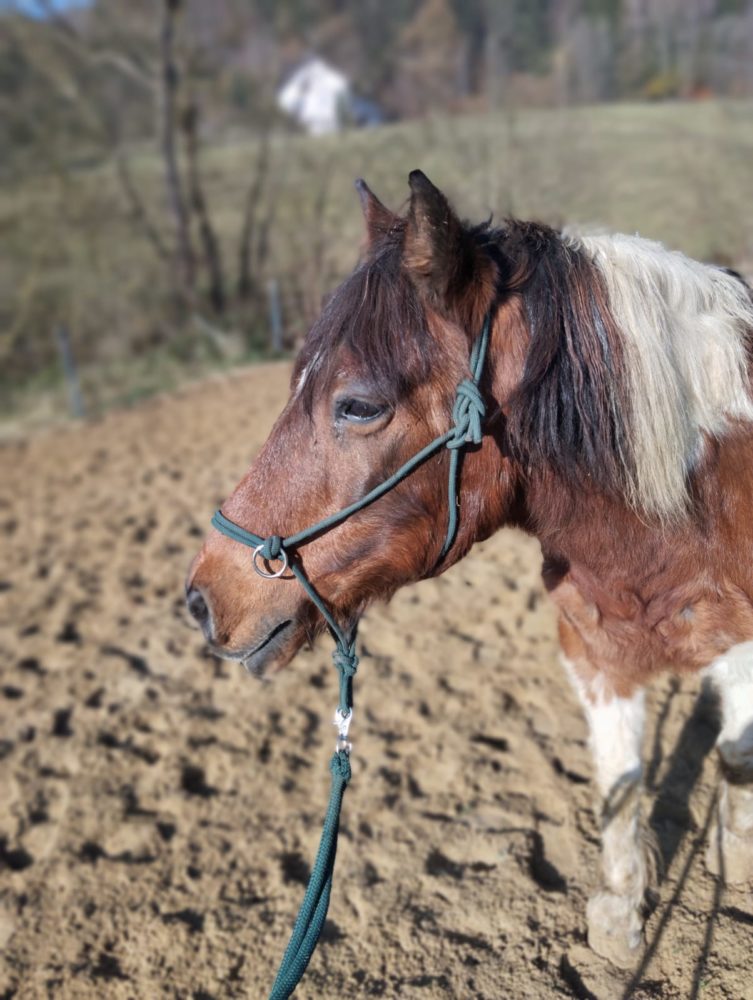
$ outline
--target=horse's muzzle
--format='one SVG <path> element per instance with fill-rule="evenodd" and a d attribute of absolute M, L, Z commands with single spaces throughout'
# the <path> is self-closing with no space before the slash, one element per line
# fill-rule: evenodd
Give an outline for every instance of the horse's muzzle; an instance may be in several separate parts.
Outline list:
<path fill-rule="evenodd" d="M 207 642 L 212 642 L 212 618 L 208 603 L 200 589 L 192 585 L 186 589 L 186 604 L 189 612 L 201 629 Z"/>

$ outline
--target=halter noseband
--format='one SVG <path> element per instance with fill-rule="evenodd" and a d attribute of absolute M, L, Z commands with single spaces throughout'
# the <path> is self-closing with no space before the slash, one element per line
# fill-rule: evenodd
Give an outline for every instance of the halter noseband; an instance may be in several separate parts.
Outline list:
<path fill-rule="evenodd" d="M 483 372 L 490 338 L 491 310 L 485 318 L 481 332 L 472 346 L 469 362 L 471 377 L 463 379 L 458 386 L 452 412 L 453 426 L 425 446 L 388 478 L 357 501 L 311 526 L 285 538 L 275 535 L 264 538 L 237 525 L 218 510 L 212 517 L 212 526 L 231 539 L 253 549 L 253 569 L 265 579 L 279 578 L 289 568 L 323 617 L 335 642 L 333 659 L 339 674 L 339 701 L 334 720 L 338 730 L 338 740 L 330 766 L 333 781 L 329 807 L 320 846 L 307 889 L 292 935 L 270 995 L 270 1000 L 283 1000 L 291 994 L 300 980 L 316 945 L 326 916 L 331 888 L 342 796 L 351 776 L 348 733 L 353 711 L 352 679 L 358 667 L 355 631 L 346 635 L 298 562 L 289 556 L 305 543 L 337 526 L 390 491 L 414 471 L 429 457 L 445 447 L 450 450 L 447 530 L 439 559 L 448 553 L 457 535 L 459 515 L 459 461 L 462 450 L 468 444 L 481 444 L 485 405 L 479 386 Z M 272 573 L 259 566 L 259 559 L 266 563 L 280 560 L 282 568 Z"/>

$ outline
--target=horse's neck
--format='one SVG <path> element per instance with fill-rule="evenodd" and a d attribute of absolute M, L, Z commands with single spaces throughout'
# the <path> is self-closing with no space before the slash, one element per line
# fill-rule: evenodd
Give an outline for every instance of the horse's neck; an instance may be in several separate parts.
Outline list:
<path fill-rule="evenodd" d="M 665 561 L 667 552 L 696 546 L 696 532 L 687 525 L 664 525 L 649 522 L 631 510 L 625 501 L 596 492 L 568 488 L 555 475 L 542 477 L 530 484 L 525 491 L 527 518 L 524 527 L 536 535 L 541 545 L 544 558 L 583 580 L 590 579 L 596 586 L 624 588 L 639 587 L 640 581 L 651 575 L 652 567 Z"/>
<path fill-rule="evenodd" d="M 678 600 L 692 602 L 696 593 L 720 594 L 730 589 L 753 598 L 753 561 L 742 554 L 753 551 L 753 433 L 744 428 L 720 442 L 711 459 L 696 470 L 690 510 L 671 524 L 660 524 L 633 512 L 625 501 L 585 490 L 571 494 L 552 475 L 527 484 L 526 492 L 527 526 L 539 539 L 545 559 L 545 579 L 550 587 L 566 577 L 600 605 L 635 594 L 644 605 L 676 595 Z"/>

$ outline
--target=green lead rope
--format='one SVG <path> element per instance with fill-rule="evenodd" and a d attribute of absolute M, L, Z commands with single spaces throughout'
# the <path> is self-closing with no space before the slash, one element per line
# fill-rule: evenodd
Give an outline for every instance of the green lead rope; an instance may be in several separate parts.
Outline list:
<path fill-rule="evenodd" d="M 329 803 L 318 851 L 304 898 L 291 936 L 270 994 L 270 1000 L 288 1000 L 303 976 L 320 936 L 328 909 L 332 885 L 338 837 L 341 806 L 345 789 L 351 777 L 349 754 L 341 749 L 333 755 L 330 764 L 332 783 Z"/>
<path fill-rule="evenodd" d="M 346 635 L 306 575 L 300 563 L 289 558 L 289 552 L 338 525 L 394 488 L 432 455 L 444 447 L 450 450 L 447 532 L 439 558 L 445 557 L 455 540 L 458 530 L 460 453 L 466 444 L 481 444 L 485 406 L 479 386 L 489 345 L 491 313 L 485 319 L 482 331 L 472 347 L 469 366 L 472 375 L 459 384 L 452 414 L 453 426 L 422 449 L 387 479 L 359 500 L 308 528 L 285 538 L 274 535 L 263 538 L 237 525 L 218 510 L 212 518 L 212 525 L 223 534 L 238 542 L 254 549 L 254 567 L 258 555 L 267 562 L 283 560 L 283 569 L 288 566 L 323 617 L 335 642 L 333 659 L 339 675 L 339 699 L 335 720 L 339 736 L 335 753 L 330 762 L 332 781 L 329 803 L 317 855 L 295 925 L 268 1000 L 287 1000 L 300 982 L 318 942 L 329 906 L 337 846 L 341 808 L 345 789 L 351 778 L 350 745 L 347 738 L 353 710 L 353 679 L 359 663 L 355 648 L 355 633 Z"/>

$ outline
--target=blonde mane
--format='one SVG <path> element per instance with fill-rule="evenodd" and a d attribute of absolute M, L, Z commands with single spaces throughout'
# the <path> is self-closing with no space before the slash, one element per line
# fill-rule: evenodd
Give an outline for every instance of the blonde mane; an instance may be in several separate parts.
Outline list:
<path fill-rule="evenodd" d="M 607 290 L 610 310 L 624 338 L 625 370 L 632 407 L 628 420 L 635 467 L 627 478 L 630 502 L 638 509 L 665 520 L 681 515 L 687 508 L 687 476 L 702 454 L 704 436 L 722 437 L 734 420 L 753 421 L 748 355 L 753 336 L 753 302 L 745 285 L 734 276 L 718 268 L 701 264 L 656 242 L 625 235 L 571 237 L 571 243 L 586 252 L 602 276 Z"/>

